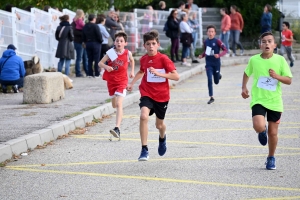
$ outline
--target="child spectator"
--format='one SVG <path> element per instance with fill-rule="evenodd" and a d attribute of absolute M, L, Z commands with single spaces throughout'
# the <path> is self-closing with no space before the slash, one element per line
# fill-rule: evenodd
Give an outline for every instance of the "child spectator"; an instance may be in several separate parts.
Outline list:
<path fill-rule="evenodd" d="M 253 128 L 258 134 L 259 141 L 262 145 L 266 145 L 268 142 L 269 152 L 266 163 L 266 169 L 271 170 L 276 169 L 275 157 L 274 156 L 278 141 L 278 129 L 283 108 L 281 85 L 281 83 L 290 85 L 292 81 L 292 75 L 287 63 L 283 57 L 273 53 L 274 49 L 276 46 L 274 37 L 271 32 L 264 32 L 260 38 L 262 53 L 251 57 L 244 72 L 242 86 L 242 91 L 241 95 L 245 99 L 249 97 L 249 92 L 247 88 L 247 83 L 251 75 L 253 75 L 253 82 L 251 92 L 251 97 L 252 97 L 250 105 L 252 110 L 252 116 Z M 267 117 L 268 125 L 266 125 L 265 116 Z"/>
<path fill-rule="evenodd" d="M 204 41 L 204 51 L 201 56 L 200 54 L 198 58 L 202 58 L 205 57 L 206 63 L 206 67 L 205 65 L 208 81 L 208 85 L 210 100 L 206 103 L 210 104 L 214 102 L 213 94 L 212 77 L 213 75 L 214 79 L 214 84 L 218 84 L 220 79 L 222 78 L 220 71 L 221 64 L 220 57 L 225 55 L 227 52 L 227 50 L 225 46 L 220 40 L 215 38 L 216 32 L 216 27 L 210 24 L 207 28 L 207 33 L 208 37 L 209 38 Z M 220 53 L 220 49 L 224 50 L 222 51 L 224 52 Z"/>
<path fill-rule="evenodd" d="M 282 40 L 280 50 L 280 55 L 283 55 L 286 51 L 289 60 L 290 62 L 290 67 L 293 67 L 295 58 L 294 57 L 292 54 L 292 50 L 293 34 L 291 30 L 290 29 L 289 30 L 290 26 L 289 22 L 283 22 L 282 26 L 281 39 Z"/>
<path fill-rule="evenodd" d="M 149 158 L 147 143 L 148 131 L 148 124 L 149 116 L 155 113 L 156 115 L 156 127 L 159 131 L 159 140 L 158 155 L 163 156 L 167 150 L 166 141 L 166 126 L 164 122 L 165 115 L 170 97 L 169 90 L 169 86 L 168 79 L 175 80 L 179 80 L 179 76 L 173 63 L 167 56 L 158 52 L 159 44 L 158 31 L 151 31 L 144 34 L 143 38 L 144 42 L 144 46 L 148 53 L 140 59 L 140 68 L 132 82 L 128 85 L 127 89 L 131 91 L 135 82 L 141 78 L 142 80 L 139 89 L 141 94 L 140 103 L 139 105 L 141 110 L 140 119 L 140 132 L 142 147 L 141 153 L 138 159 L 140 161 L 147 161 Z"/>
<path fill-rule="evenodd" d="M 123 108 L 122 104 L 123 100 L 126 95 L 126 89 L 128 82 L 128 74 L 127 76 L 128 64 L 130 61 L 131 65 L 131 69 L 130 78 L 134 78 L 134 60 L 131 52 L 124 47 L 127 45 L 127 36 L 125 32 L 120 32 L 115 34 L 115 40 L 114 44 L 115 46 L 114 50 L 118 57 L 114 60 L 111 60 L 108 53 L 103 57 L 99 63 L 98 66 L 105 69 L 103 76 L 103 80 L 106 80 L 109 93 L 112 99 L 112 104 L 113 108 L 116 108 L 116 124 L 115 128 L 110 130 L 110 132 L 115 138 L 120 138 L 120 127 L 122 119 L 123 113 Z"/>

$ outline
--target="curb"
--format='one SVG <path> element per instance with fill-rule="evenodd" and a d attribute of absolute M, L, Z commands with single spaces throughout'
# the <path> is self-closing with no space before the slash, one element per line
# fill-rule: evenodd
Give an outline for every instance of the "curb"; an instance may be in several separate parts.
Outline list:
<path fill-rule="evenodd" d="M 35 131 L 27 135 L 16 138 L 8 141 L 3 144 L 0 144 L 0 163 L 5 161 L 11 159 L 13 155 L 19 155 L 24 152 L 27 152 L 27 150 L 33 150 L 39 145 L 55 140 L 60 136 L 67 134 L 71 131 L 76 129 L 76 127 L 85 127 L 87 122 L 92 122 L 93 118 L 100 118 L 104 115 L 108 115 L 113 114 L 115 111 L 110 102 L 91 110 L 85 112 L 77 116 L 61 122 L 56 124 L 51 125 L 43 129 Z M 201 63 L 198 65 L 190 69 L 179 74 L 181 79 L 178 81 L 169 81 L 170 86 L 174 86 L 190 77 L 199 73 L 203 72 L 205 68 L 205 63 Z M 123 105 L 124 108 L 134 103 L 139 101 L 140 95 L 139 90 L 129 94 L 124 98 Z M 237 57 L 226 60 L 222 60 L 221 64 L 226 66 L 231 65 L 243 64 L 247 63 L 250 57 Z"/>

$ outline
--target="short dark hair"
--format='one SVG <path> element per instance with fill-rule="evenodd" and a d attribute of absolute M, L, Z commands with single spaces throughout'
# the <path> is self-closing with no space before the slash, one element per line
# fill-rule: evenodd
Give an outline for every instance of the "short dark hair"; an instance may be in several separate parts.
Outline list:
<path fill-rule="evenodd" d="M 147 41 L 152 40 L 156 40 L 158 44 L 159 42 L 159 34 L 156 30 L 152 30 L 148 32 L 143 35 L 143 37 L 144 45 Z"/>
<path fill-rule="evenodd" d="M 216 27 L 213 25 L 208 25 L 207 28 L 207 32 L 208 30 L 208 29 L 213 28 L 215 31 L 216 33 Z"/>
<path fill-rule="evenodd" d="M 289 29 L 290 27 L 290 23 L 286 21 L 284 21 L 283 24 L 285 24 Z"/>
<path fill-rule="evenodd" d="M 58 18 L 62 21 L 68 21 L 69 19 L 69 15 L 63 15 Z"/>
<path fill-rule="evenodd" d="M 93 14 L 89 14 L 88 19 L 88 21 L 91 21 L 95 18 L 97 17 Z"/>
<path fill-rule="evenodd" d="M 265 37 L 270 35 L 273 36 L 274 42 L 275 40 L 275 38 L 273 34 L 271 33 L 273 32 L 265 32 L 258 38 L 261 40 Z"/>
<path fill-rule="evenodd" d="M 115 34 L 115 38 L 119 37 L 123 37 L 126 43 L 127 41 L 127 34 L 125 32 L 121 31 Z"/>
<path fill-rule="evenodd" d="M 106 18 L 105 15 L 101 14 L 97 16 L 96 23 L 99 24 L 103 22 Z"/>
<path fill-rule="evenodd" d="M 45 6 L 44 6 L 43 10 L 46 12 L 48 12 L 51 7 L 52 6 L 47 5 Z"/>

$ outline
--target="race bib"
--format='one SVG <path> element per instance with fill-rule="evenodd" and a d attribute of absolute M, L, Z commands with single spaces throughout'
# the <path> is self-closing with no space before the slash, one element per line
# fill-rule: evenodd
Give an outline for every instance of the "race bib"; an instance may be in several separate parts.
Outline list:
<path fill-rule="evenodd" d="M 158 82 L 156 83 L 165 82 L 166 80 L 166 78 L 161 77 L 157 76 L 149 71 L 149 69 L 147 69 L 147 82 Z M 157 72 L 165 74 L 166 73 L 165 69 L 156 69 Z"/>
<path fill-rule="evenodd" d="M 213 55 L 212 54 L 212 48 L 208 46 L 206 48 L 205 54 L 209 56 Z"/>
<path fill-rule="evenodd" d="M 271 77 L 261 76 L 258 80 L 257 87 L 260 88 L 271 91 L 275 91 L 277 87 L 278 81 L 278 80 Z"/>

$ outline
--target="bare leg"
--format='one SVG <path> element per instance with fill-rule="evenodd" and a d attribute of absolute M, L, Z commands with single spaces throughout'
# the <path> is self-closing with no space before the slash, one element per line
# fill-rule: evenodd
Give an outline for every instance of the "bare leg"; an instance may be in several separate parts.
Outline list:
<path fill-rule="evenodd" d="M 156 116 L 156 128 L 159 130 L 160 138 L 164 138 L 166 130 L 166 125 L 164 124 L 164 120 L 158 119 Z"/>
<path fill-rule="evenodd" d="M 269 122 L 268 131 L 268 141 L 269 153 L 268 157 L 273 156 L 274 156 L 278 141 L 278 128 L 279 124 L 274 122 L 269 121 L 268 124 Z"/>
<path fill-rule="evenodd" d="M 123 108 L 122 104 L 124 97 L 122 96 L 118 96 L 113 99 L 115 99 L 116 115 L 116 127 L 120 127 L 123 115 Z"/>
<path fill-rule="evenodd" d="M 256 132 L 259 133 L 260 133 L 266 130 L 265 125 L 266 127 L 266 123 L 265 118 L 263 115 L 257 115 L 252 118 L 253 123 L 253 127 Z"/>
<path fill-rule="evenodd" d="M 142 107 L 141 109 L 140 122 L 140 134 L 142 146 L 143 146 L 147 145 L 148 129 L 148 125 L 149 115 L 150 109 L 146 107 Z"/>
<path fill-rule="evenodd" d="M 112 107 L 115 108 L 116 108 L 116 96 L 115 96 L 111 99 Z"/>

